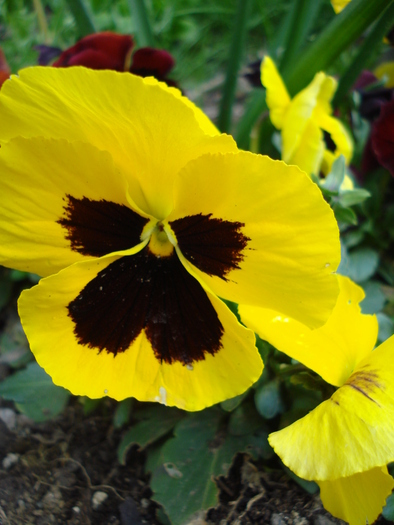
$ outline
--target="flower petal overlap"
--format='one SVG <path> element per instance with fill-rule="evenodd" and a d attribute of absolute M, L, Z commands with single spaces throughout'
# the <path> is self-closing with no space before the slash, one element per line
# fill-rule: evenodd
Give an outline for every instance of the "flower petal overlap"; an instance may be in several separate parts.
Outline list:
<path fill-rule="evenodd" d="M 243 392 L 259 378 L 263 366 L 251 331 L 243 326 L 220 298 L 281 309 L 310 326 L 321 326 L 330 314 L 338 294 L 334 273 L 339 261 L 339 234 L 334 215 L 311 180 L 296 167 L 238 150 L 232 138 L 220 134 L 201 111 L 174 89 L 153 80 L 109 71 L 92 71 L 82 68 L 59 69 L 32 68 L 11 79 L 0 97 L 0 113 L 4 116 L 0 125 L 0 259 L 3 264 L 45 276 L 37 286 L 23 292 L 18 304 L 22 322 L 36 359 L 57 383 L 77 394 L 94 398 L 108 395 L 119 400 L 131 396 L 147 401 L 156 401 L 190 410 L 198 410 Z M 322 305 L 318 312 L 313 305 L 318 296 Z"/>
<path fill-rule="evenodd" d="M 352 156 L 353 146 L 351 137 L 340 121 L 331 115 L 332 111 L 330 103 L 337 86 L 335 79 L 322 72 L 317 73 L 311 83 L 293 98 L 290 97 L 275 65 L 270 57 L 266 56 L 261 65 L 261 81 L 266 90 L 266 98 L 271 120 L 274 126 L 281 131 L 282 141 L 282 158 L 286 163 L 295 164 L 308 173 L 318 175 L 322 172 L 325 176 L 329 173 L 333 161 L 342 154 L 349 163 Z"/>
<path fill-rule="evenodd" d="M 343 276 L 338 276 L 340 293 L 336 306 L 326 324 L 317 330 L 310 330 L 301 324 L 272 312 L 240 306 L 241 319 L 279 349 L 317 372 L 327 381 L 339 387 L 330 398 L 323 402 L 307 415 L 284 429 L 270 434 L 269 441 L 284 463 L 299 476 L 305 479 L 317 481 L 321 487 L 323 503 L 330 512 L 354 525 L 365 523 L 365 515 L 371 523 L 376 519 L 394 484 L 392 478 L 387 473 L 386 465 L 394 460 L 394 435 L 392 423 L 394 416 L 394 335 L 373 351 L 377 335 L 377 322 L 375 316 L 362 314 L 358 304 L 365 297 L 362 289 Z M 374 496 L 366 494 L 377 480 L 381 483 Z M 336 497 L 342 491 L 343 498 Z"/>

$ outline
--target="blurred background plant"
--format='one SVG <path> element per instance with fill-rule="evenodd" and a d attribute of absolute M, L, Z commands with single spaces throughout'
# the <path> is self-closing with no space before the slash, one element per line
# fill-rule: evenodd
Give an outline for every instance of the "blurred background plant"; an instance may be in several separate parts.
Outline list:
<path fill-rule="evenodd" d="M 72 46 L 80 39 L 95 32 L 110 31 L 135 37 L 136 49 L 149 46 L 169 52 L 176 64 L 170 75 L 187 95 L 206 110 L 221 130 L 233 133 L 239 147 L 281 158 L 281 136 L 271 122 L 264 89 L 260 80 L 260 61 L 268 53 L 277 65 L 291 97 L 307 86 L 319 70 L 335 76 L 339 83 L 332 102 L 333 112 L 354 139 L 354 153 L 349 168 L 341 157 L 334 161 L 326 178 L 317 173 L 311 175 L 333 208 L 341 230 L 342 260 L 339 271 L 363 287 L 366 297 L 361 304 L 363 313 L 378 314 L 380 343 L 394 334 L 394 185 L 389 163 L 380 160 L 377 128 L 381 107 L 393 100 L 393 84 L 386 69 L 379 73 L 377 65 L 394 61 L 394 51 L 388 38 L 384 39 L 394 24 L 394 2 L 389 0 L 354 0 L 338 15 L 328 0 L 218 0 L 209 4 L 194 0 L 33 0 L 0 0 L 0 45 L 6 60 L 0 61 L 0 69 L 8 76 L 7 61 L 11 72 L 16 73 L 20 68 L 37 64 L 41 46 L 48 46 L 64 50 Z M 152 473 L 151 484 L 155 500 L 163 505 L 162 521 L 181 525 L 196 511 L 216 505 L 218 489 L 212 479 L 225 473 L 237 452 L 246 452 L 269 469 L 282 468 L 267 440 L 267 434 L 298 419 L 331 395 L 332 389 L 318 376 L 257 337 L 257 344 L 266 366 L 263 375 L 249 392 L 195 415 L 153 404 L 142 404 L 130 399 L 118 403 L 113 418 L 113 426 L 125 429 L 118 451 L 119 462 L 124 465 L 129 449 L 136 443 L 147 453 L 146 470 Z M 0 396 L 15 403 L 18 410 L 36 421 L 48 420 L 60 414 L 70 399 L 68 392 L 57 386 L 34 361 L 16 313 L 16 300 L 21 290 L 37 282 L 37 276 L 0 267 Z M 104 409 L 104 401 L 83 398 L 73 402 L 81 403 L 86 414 Z M 383 515 L 394 522 L 394 504 L 390 497 Z M 307 491 L 317 492 L 317 485 L 299 479 L 289 472 Z M 351 176 L 351 187 L 342 186 L 346 174 Z M 195 490 L 193 499 L 186 497 Z M 236 312 L 236 305 L 228 305 Z"/>

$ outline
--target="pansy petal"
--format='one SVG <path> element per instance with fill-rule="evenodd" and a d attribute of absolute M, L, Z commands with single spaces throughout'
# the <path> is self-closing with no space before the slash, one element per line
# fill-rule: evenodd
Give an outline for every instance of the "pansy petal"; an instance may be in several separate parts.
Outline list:
<path fill-rule="evenodd" d="M 243 327 L 222 301 L 202 288 L 198 281 L 185 270 L 174 252 L 172 256 L 157 258 L 146 248 L 130 256 L 107 256 L 100 259 L 80 262 L 40 281 L 36 287 L 22 293 L 19 303 L 19 312 L 33 352 L 38 362 L 52 376 L 54 383 L 68 388 L 73 394 L 99 398 L 106 394 L 118 400 L 131 396 L 144 401 L 159 401 L 170 406 L 174 405 L 187 410 L 198 410 L 242 393 L 257 380 L 262 370 L 262 362 L 254 343 L 254 333 Z"/>
<path fill-rule="evenodd" d="M 394 479 L 388 474 L 387 467 L 380 468 L 378 467 L 368 471 L 356 474 L 352 476 L 330 481 L 319 481 L 321 499 L 324 506 L 332 515 L 347 522 L 350 525 L 362 525 L 374 523 L 380 514 L 387 498 L 394 487 Z"/>
<path fill-rule="evenodd" d="M 32 139 L 16 138 L 2 145 L 0 152 L 0 168 L 2 175 L 0 182 L 0 262 L 4 265 L 45 276 L 54 273 L 67 266 L 86 257 L 98 256 L 112 252 L 127 249 L 139 244 L 143 227 L 149 219 L 140 210 L 132 209 L 130 201 L 127 197 L 127 182 L 114 166 L 110 155 L 86 143 L 38 138 Z"/>
<path fill-rule="evenodd" d="M 298 147 L 293 152 L 292 156 L 288 157 L 287 152 L 283 149 L 283 160 L 287 163 L 296 165 L 309 175 L 314 174 L 318 174 L 320 165 L 324 156 L 324 146 L 323 135 L 319 127 L 314 121 L 310 120 L 305 124 L 303 135 L 299 138 Z"/>
<path fill-rule="evenodd" d="M 325 83 L 327 76 L 321 72 L 316 74 L 312 82 L 304 89 L 297 94 L 292 100 L 286 113 L 282 129 L 282 158 L 285 162 L 289 162 L 298 146 L 305 132 L 306 125 L 311 118 L 314 110 L 318 103 L 319 95 L 321 90 Z"/>
<path fill-rule="evenodd" d="M 375 76 L 379 79 L 385 79 L 385 87 L 388 88 L 393 88 L 394 86 L 394 61 L 389 61 L 391 62 L 385 62 L 379 65 L 374 71 Z"/>
<path fill-rule="evenodd" d="M 275 311 L 251 306 L 241 305 L 238 310 L 244 324 L 255 331 L 262 338 L 269 342 L 278 349 L 316 372 L 326 381 L 336 386 L 343 385 L 361 361 L 369 355 L 376 342 L 378 330 L 378 324 L 375 316 L 362 314 L 358 303 L 364 298 L 364 291 L 348 278 L 338 275 L 338 281 L 340 288 L 340 293 L 335 307 L 326 324 L 320 328 L 312 330 L 305 325 L 293 319 L 286 317 Z"/>
<path fill-rule="evenodd" d="M 193 266 L 200 280 L 206 283 L 218 296 L 238 303 L 265 305 L 295 318 L 311 326 L 318 326 L 324 323 L 335 304 L 338 293 L 336 278 L 333 274 L 339 262 L 339 234 L 333 214 L 316 185 L 296 167 L 287 166 L 282 162 L 244 152 L 235 154 L 217 155 L 206 155 L 189 163 L 182 171 L 176 184 L 174 211 L 168 218 L 182 253 Z"/>
<path fill-rule="evenodd" d="M 159 218 L 164 218 L 172 206 L 172 186 L 175 175 L 186 162 L 205 152 L 236 151 L 236 145 L 231 137 L 217 135 L 217 130 L 203 113 L 174 88 L 170 88 L 152 78 L 144 79 L 131 74 L 106 70 L 96 71 L 81 67 L 65 68 L 46 68 L 36 67 L 20 71 L 19 76 L 12 77 L 0 94 L 0 109 L 2 117 L 0 124 L 0 140 L 4 141 L 16 136 L 40 136 L 84 141 L 110 153 L 116 165 L 128 179 L 131 193 L 140 208 Z"/>
<path fill-rule="evenodd" d="M 322 114 L 319 119 L 318 123 L 321 128 L 330 134 L 330 137 L 334 143 L 336 147 L 335 152 L 335 157 L 343 154 L 348 165 L 350 161 L 353 153 L 353 143 L 352 139 L 350 135 L 343 124 L 337 119 L 327 114 L 324 115 Z"/>
<path fill-rule="evenodd" d="M 268 107 L 270 110 L 270 118 L 273 124 L 277 129 L 281 129 L 283 125 L 284 116 L 290 103 L 290 97 L 279 73 L 274 63 L 270 57 L 266 56 L 261 64 L 261 83 L 266 89 L 266 100 Z"/>
<path fill-rule="evenodd" d="M 362 361 L 347 382 L 333 394 L 331 398 L 321 404 L 306 416 L 288 427 L 269 436 L 270 443 L 285 464 L 300 477 L 311 480 L 333 480 L 369 470 L 373 468 L 386 465 L 394 460 L 394 435 L 392 425 L 394 417 L 394 335 Z"/>

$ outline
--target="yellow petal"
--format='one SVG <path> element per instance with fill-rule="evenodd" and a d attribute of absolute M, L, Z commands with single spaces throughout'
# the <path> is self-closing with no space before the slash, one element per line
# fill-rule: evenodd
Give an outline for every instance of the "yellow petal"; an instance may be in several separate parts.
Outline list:
<path fill-rule="evenodd" d="M 67 230 L 58 222 L 64 216 L 67 196 L 79 199 L 85 198 L 97 201 L 104 199 L 131 209 L 133 205 L 127 197 L 127 184 L 125 178 L 114 166 L 110 155 L 86 143 L 38 138 L 30 139 L 16 138 L 0 147 L 0 262 L 4 265 L 46 276 L 86 257 L 79 252 L 72 250 Z M 138 234 L 133 244 L 138 244 L 140 240 Z M 140 216 L 142 211 L 136 209 L 134 204 L 134 208 Z"/>
<path fill-rule="evenodd" d="M 335 12 L 337 14 L 343 10 L 351 0 L 331 0 L 331 3 Z"/>
<path fill-rule="evenodd" d="M 381 64 L 375 69 L 374 73 L 377 78 L 381 79 L 385 78 L 385 87 L 389 88 L 393 88 L 394 86 L 394 61 L 389 61 L 391 62 L 385 62 Z"/>
<path fill-rule="evenodd" d="M 369 355 L 375 344 L 378 331 L 378 323 L 375 316 L 362 314 L 358 303 L 366 296 L 362 289 L 348 278 L 338 275 L 338 280 L 340 292 L 336 305 L 326 324 L 317 329 L 312 330 L 305 325 L 293 319 L 271 310 L 241 305 L 239 311 L 242 321 L 262 338 L 269 342 L 278 349 L 316 372 L 326 381 L 336 386 L 343 385 L 362 360 Z"/>
<path fill-rule="evenodd" d="M 236 151 L 236 145 L 230 136 L 213 136 L 215 129 L 196 107 L 173 88 L 169 88 L 151 78 L 145 79 L 130 74 L 106 70 L 97 71 L 79 67 L 63 68 L 34 67 L 22 71 L 11 79 L 0 93 L 0 110 L 2 117 L 0 124 L 0 140 L 4 141 L 16 136 L 62 138 L 72 141 L 81 140 L 110 153 L 116 166 L 127 178 L 131 194 L 137 205 L 147 213 L 163 219 L 172 208 L 172 188 L 173 180 L 180 168 L 191 159 L 205 152 Z"/>
<path fill-rule="evenodd" d="M 291 157 L 284 159 L 287 163 L 296 165 L 298 167 L 309 175 L 314 174 L 319 174 L 320 168 L 325 151 L 325 145 L 323 139 L 323 133 L 313 120 L 309 120 L 305 125 L 303 134 L 299 139 L 298 145 Z"/>
<path fill-rule="evenodd" d="M 266 56 L 261 64 L 261 80 L 262 84 L 266 89 L 266 100 L 270 113 L 270 118 L 273 124 L 277 129 L 281 129 L 286 111 L 290 103 L 290 97 L 281 77 L 274 63 L 270 57 Z"/>
<path fill-rule="evenodd" d="M 362 525 L 374 523 L 380 514 L 387 498 L 394 487 L 394 479 L 388 474 L 387 467 L 380 468 L 378 467 L 362 473 L 358 473 L 352 476 L 330 481 L 319 481 L 321 499 L 325 508 L 334 516 L 347 522 L 351 525 Z"/>
<path fill-rule="evenodd" d="M 319 118 L 318 123 L 321 128 L 329 133 L 336 147 L 335 152 L 335 159 L 341 154 L 345 156 L 346 164 L 350 163 L 353 153 L 353 143 L 352 139 L 350 135 L 342 123 L 337 119 L 328 115 L 321 114 Z"/>
<path fill-rule="evenodd" d="M 167 218 L 169 222 L 192 215 L 210 215 L 220 221 L 230 221 L 245 224 L 241 228 L 241 233 L 249 239 L 238 267 L 226 274 L 226 279 L 205 273 L 194 266 L 195 272 L 218 296 L 240 303 L 262 306 L 283 312 L 311 326 L 321 325 L 325 322 L 335 304 L 338 293 L 336 278 L 333 274 L 339 261 L 339 238 L 337 226 L 331 209 L 325 202 L 317 186 L 296 167 L 289 167 L 282 162 L 245 152 L 235 154 L 219 155 L 206 155 L 189 163 L 181 173 L 176 185 L 173 213 Z"/>
<path fill-rule="evenodd" d="M 35 287 L 22 293 L 19 303 L 19 312 L 32 350 L 38 362 L 52 378 L 55 383 L 68 389 L 74 394 L 98 398 L 107 395 L 118 400 L 132 396 L 142 401 L 158 401 L 169 406 L 177 406 L 186 410 L 200 410 L 206 407 L 242 393 L 258 379 L 262 370 L 262 362 L 254 343 L 254 333 L 241 325 L 223 302 L 209 292 L 207 296 L 223 328 L 221 340 L 222 347 L 213 354 L 206 353 L 205 358 L 185 365 L 177 359 L 170 364 L 155 355 L 147 327 L 138 332 L 128 347 L 111 353 L 107 342 L 101 351 L 93 344 L 83 343 L 76 322 L 72 317 L 70 306 L 77 298 L 88 307 L 91 300 L 91 315 L 87 317 L 87 321 L 94 331 L 88 337 L 96 337 L 98 330 L 104 341 L 120 338 L 134 327 L 127 322 L 128 317 L 111 312 L 102 319 L 107 307 L 98 300 L 92 301 L 86 288 L 98 274 L 107 302 L 111 297 L 106 289 L 111 264 L 122 263 L 127 257 L 107 256 L 100 259 L 76 263 L 55 275 L 44 279 Z M 198 321 L 199 314 L 192 299 L 178 314 L 182 319 L 175 319 L 179 330 L 178 337 L 182 338 L 192 325 Z M 138 317 L 139 301 L 144 301 L 138 293 L 144 294 L 144 283 L 139 281 L 136 285 L 137 295 L 130 305 L 126 304 L 130 297 L 126 290 L 124 296 L 122 289 L 116 291 L 114 307 L 123 312 L 122 304 Z M 164 306 L 154 319 L 150 318 L 151 327 L 160 324 L 170 331 L 174 321 Z M 128 252 L 132 265 L 143 245 Z M 185 345 L 183 352 L 186 358 L 191 347 Z M 169 300 L 167 294 L 163 301 Z"/>
<path fill-rule="evenodd" d="M 289 162 L 299 145 L 301 138 L 304 134 L 306 125 L 311 118 L 314 110 L 318 102 L 319 93 L 327 76 L 321 72 L 316 74 L 311 84 L 297 94 L 292 100 L 286 113 L 282 129 L 282 158 L 285 162 Z"/>
<path fill-rule="evenodd" d="M 393 430 L 394 406 L 394 335 L 360 362 L 356 370 L 344 385 L 335 392 L 330 399 L 324 402 L 306 416 L 284 429 L 270 435 L 269 441 L 284 463 L 300 477 L 311 480 L 335 480 L 386 465 L 394 460 L 394 434 Z"/>

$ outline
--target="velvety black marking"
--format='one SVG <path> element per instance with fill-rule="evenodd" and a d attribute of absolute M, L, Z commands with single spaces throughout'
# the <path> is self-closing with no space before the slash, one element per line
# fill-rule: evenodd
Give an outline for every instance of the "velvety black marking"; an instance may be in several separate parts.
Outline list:
<path fill-rule="evenodd" d="M 143 228 L 148 221 L 126 206 L 106 200 L 95 201 L 84 197 L 80 200 L 67 194 L 67 204 L 64 208 L 65 212 L 63 217 L 57 222 L 67 230 L 66 238 L 70 241 L 72 249 L 84 255 L 99 257 L 117 251 L 128 249 L 138 244 Z"/>
<path fill-rule="evenodd" d="M 186 365 L 203 359 L 206 353 L 214 354 L 222 347 L 221 340 L 223 329 L 216 312 L 199 282 L 187 272 L 174 251 L 171 256 L 158 258 L 146 248 L 134 256 L 126 256 L 112 263 L 95 277 L 68 306 L 69 315 L 75 324 L 74 332 L 80 344 L 106 351 L 116 356 L 118 352 L 124 352 L 143 330 L 151 344 L 157 359 L 170 364 L 177 361 Z"/>
<path fill-rule="evenodd" d="M 332 138 L 330 133 L 324 130 L 323 131 L 323 136 L 326 147 L 329 151 L 334 152 L 336 151 L 336 145 Z"/>
<path fill-rule="evenodd" d="M 226 280 L 225 275 L 232 270 L 239 269 L 239 263 L 245 258 L 242 253 L 250 239 L 243 234 L 240 230 L 245 224 L 238 222 L 232 222 L 214 218 L 211 218 L 211 214 L 207 215 L 198 214 L 178 219 L 169 223 L 175 233 L 179 246 L 183 255 L 198 268 L 209 275 L 214 275 Z"/>

